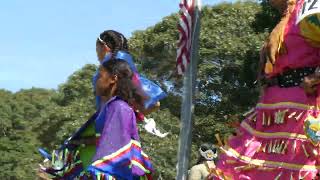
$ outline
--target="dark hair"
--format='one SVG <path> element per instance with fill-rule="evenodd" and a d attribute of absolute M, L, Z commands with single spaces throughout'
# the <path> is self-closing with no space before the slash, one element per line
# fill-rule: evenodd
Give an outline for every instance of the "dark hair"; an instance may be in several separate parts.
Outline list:
<path fill-rule="evenodd" d="M 210 143 L 203 143 L 203 145 L 202 143 L 200 147 L 201 151 L 202 151 L 204 152 L 211 149 L 215 154 L 217 150 L 218 149 L 214 148 L 214 145 Z M 201 155 L 200 155 L 198 160 L 196 164 L 200 164 L 206 161 L 208 161 Z"/>
<path fill-rule="evenodd" d="M 133 73 L 129 65 L 126 61 L 119 59 L 112 59 L 108 61 L 102 64 L 102 65 L 110 74 L 115 75 L 116 75 L 118 79 L 117 82 L 117 88 L 115 94 L 115 95 L 119 97 L 130 104 L 131 105 L 137 104 L 138 105 L 143 106 L 145 99 L 146 101 L 146 96 L 145 96 L 140 88 L 133 83 L 132 79 L 134 74 Z"/>
<path fill-rule="evenodd" d="M 203 152 L 211 149 L 211 150 L 215 149 L 212 147 L 214 147 L 212 143 L 205 143 L 201 144 L 200 148 Z"/>
<path fill-rule="evenodd" d="M 99 38 L 111 49 L 112 53 L 114 53 L 120 50 L 127 51 L 128 51 L 128 47 L 127 40 L 124 35 L 116 31 L 112 30 L 107 30 L 103 32 L 99 35 Z"/>

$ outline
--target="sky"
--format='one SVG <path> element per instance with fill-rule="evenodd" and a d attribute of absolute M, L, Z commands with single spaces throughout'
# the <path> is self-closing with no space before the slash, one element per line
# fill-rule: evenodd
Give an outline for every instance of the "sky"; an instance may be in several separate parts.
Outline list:
<path fill-rule="evenodd" d="M 68 76 L 88 63 L 94 64 L 98 63 L 95 52 L 95 42 L 98 35 L 103 31 L 109 29 L 113 29 L 123 33 L 126 37 L 130 37 L 132 32 L 136 30 L 143 30 L 159 22 L 162 18 L 178 11 L 179 0 L 92 0 L 88 1 L 82 0 L 6 0 L 2 0 L 0 4 L 0 89 L 5 89 L 15 92 L 21 89 L 27 89 L 35 87 L 54 89 L 67 80 Z M 222 0 L 202 0 L 203 4 L 212 5 Z"/>

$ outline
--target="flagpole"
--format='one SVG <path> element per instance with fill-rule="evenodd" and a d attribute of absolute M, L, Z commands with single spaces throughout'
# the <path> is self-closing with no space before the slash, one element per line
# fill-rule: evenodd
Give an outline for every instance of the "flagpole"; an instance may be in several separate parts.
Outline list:
<path fill-rule="evenodd" d="M 193 126 L 192 118 L 194 110 L 194 103 L 196 86 L 197 70 L 197 66 L 199 55 L 198 51 L 199 47 L 200 23 L 200 17 L 201 13 L 200 4 L 200 0 L 195 0 L 194 23 L 194 28 L 192 34 L 192 39 L 191 52 L 190 63 L 187 68 L 187 71 L 185 71 L 183 91 L 183 97 L 181 111 L 181 121 L 179 142 L 178 161 L 177 171 L 177 175 L 176 180 L 186 180 L 188 175 L 188 171 L 189 159 L 191 153 L 192 135 L 192 124 Z"/>

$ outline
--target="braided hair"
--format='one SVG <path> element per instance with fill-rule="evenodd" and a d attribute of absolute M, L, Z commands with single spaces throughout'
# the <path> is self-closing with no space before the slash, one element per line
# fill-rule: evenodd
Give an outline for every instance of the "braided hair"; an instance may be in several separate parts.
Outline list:
<path fill-rule="evenodd" d="M 143 91 L 142 93 L 141 89 L 134 85 L 132 78 L 134 74 L 131 69 L 129 65 L 126 61 L 119 59 L 112 59 L 102 64 L 102 67 L 106 69 L 106 71 L 110 73 L 112 75 L 116 75 L 118 79 L 117 82 L 117 87 L 114 95 L 118 96 L 119 97 L 126 102 L 131 105 L 136 105 L 143 106 L 144 102 L 147 98 L 145 97 Z"/>
<path fill-rule="evenodd" d="M 99 35 L 99 39 L 103 41 L 103 43 L 104 43 L 110 48 L 113 55 L 117 53 L 116 52 L 120 50 L 124 51 L 128 51 L 128 42 L 124 35 L 116 31 L 112 30 L 106 30 Z"/>

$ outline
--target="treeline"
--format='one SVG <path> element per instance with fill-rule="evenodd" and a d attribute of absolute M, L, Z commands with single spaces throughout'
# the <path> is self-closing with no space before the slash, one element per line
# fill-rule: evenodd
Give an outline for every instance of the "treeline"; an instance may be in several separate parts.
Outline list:
<path fill-rule="evenodd" d="M 258 61 L 259 50 L 265 38 L 277 21 L 278 15 L 263 2 L 259 4 L 255 2 L 241 2 L 232 4 L 226 3 L 213 6 L 204 7 L 202 13 L 200 43 L 200 57 L 197 90 L 195 124 L 193 129 L 192 164 L 197 160 L 197 146 L 203 142 L 215 142 L 214 134 L 219 133 L 223 135 L 233 132 L 228 123 L 241 119 L 241 114 L 256 102 L 258 94 L 257 88 L 254 84 Z M 35 174 L 36 169 L 41 161 L 41 157 L 37 152 L 37 147 L 44 147 L 49 150 L 54 149 L 89 117 L 94 111 L 94 99 L 91 82 L 92 76 L 97 67 L 93 65 L 87 65 L 72 74 L 65 83 L 60 85 L 57 90 L 34 88 L 13 93 L 5 90 L 0 90 L 0 179 L 8 180 L 23 179 L 36 179 Z M 135 31 L 129 42 L 131 51 L 141 72 L 156 82 L 168 91 L 169 96 L 161 102 L 161 110 L 150 115 L 154 118 L 161 130 L 171 132 L 166 138 L 162 139 L 146 133 L 141 126 L 140 133 L 144 148 L 151 157 L 156 170 L 155 176 L 165 179 L 174 179 L 176 171 L 180 111 L 182 84 L 182 79 L 175 75 L 176 42 L 178 38 L 177 26 L 178 14 L 172 14 L 153 26 L 143 31 Z"/>

